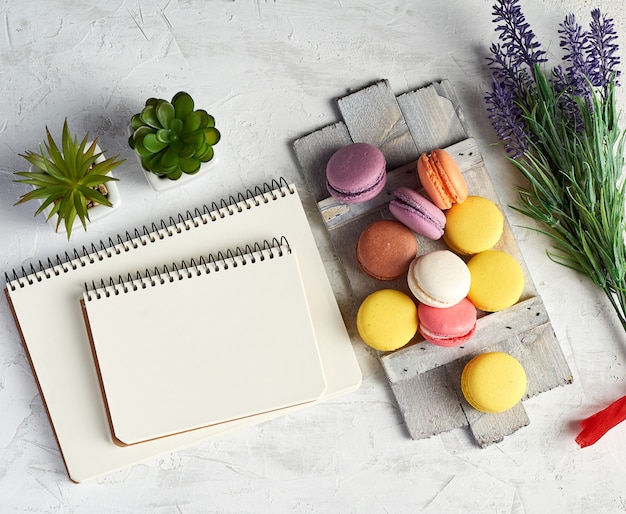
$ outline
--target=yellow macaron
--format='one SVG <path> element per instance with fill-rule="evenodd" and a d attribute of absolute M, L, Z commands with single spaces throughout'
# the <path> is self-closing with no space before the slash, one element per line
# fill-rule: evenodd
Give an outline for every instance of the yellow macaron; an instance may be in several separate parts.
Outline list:
<path fill-rule="evenodd" d="M 462 203 L 454 204 L 446 213 L 446 221 L 443 239 L 450 248 L 457 253 L 465 255 L 473 255 L 492 248 L 500 239 L 503 233 L 504 223 L 504 217 L 501 211 L 495 203 L 488 199 L 480 196 L 470 196 Z"/>
<path fill-rule="evenodd" d="M 362 303 L 357 312 L 357 328 L 361 337 L 366 344 L 377 350 L 384 351 L 393 351 L 407 344 L 417 333 L 418 325 L 417 306 L 410 296 L 400 291 L 392 289 L 381 289 L 369 295 Z"/>
<path fill-rule="evenodd" d="M 526 372 L 520 362 L 512 356 L 503 352 L 488 352 L 474 356 L 464 367 L 461 378 L 461 388 L 464 396 L 470 405 L 480 411 L 488 413 L 496 413 L 503 412 L 512 408 L 522 399 L 526 392 L 527 384 Z"/>
<path fill-rule="evenodd" d="M 519 263 L 509 254 L 499 250 L 487 250 L 472 257 L 467 264 L 471 279 L 469 291 L 467 296 L 476 308 L 488 312 L 496 312 L 512 306 L 519 300 L 524 288 L 524 273 Z"/>

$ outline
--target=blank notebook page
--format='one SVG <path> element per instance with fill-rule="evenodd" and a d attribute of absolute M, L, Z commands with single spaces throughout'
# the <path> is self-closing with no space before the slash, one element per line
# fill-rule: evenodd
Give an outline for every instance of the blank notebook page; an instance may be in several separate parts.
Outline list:
<path fill-rule="evenodd" d="M 43 399 L 70 478 L 76 482 L 82 482 L 240 428 L 272 419 L 289 410 L 278 410 L 157 439 L 145 443 L 122 447 L 111 443 L 111 431 L 80 303 L 85 283 L 178 262 L 209 252 L 215 253 L 261 240 L 271 240 L 280 233 L 298 253 L 298 260 L 327 382 L 326 399 L 355 390 L 361 382 L 361 371 L 296 187 L 273 181 L 269 184 L 236 194 L 235 199 L 197 209 L 177 223 L 163 221 L 136 231 L 134 236 L 118 237 L 119 243 L 99 244 L 67 258 L 58 257 L 48 264 L 42 263 L 31 271 L 14 270 L 12 279 L 8 278 L 5 292 Z M 176 316 L 185 306 L 169 303 L 150 320 Z"/>
<path fill-rule="evenodd" d="M 239 253 L 222 260 L 206 261 L 200 265 L 144 275 L 134 280 L 86 291 L 83 296 L 83 306 L 113 435 L 118 444 L 127 445 L 316 400 L 325 392 L 326 382 L 295 252 L 287 246 L 266 246 L 248 254 Z"/>

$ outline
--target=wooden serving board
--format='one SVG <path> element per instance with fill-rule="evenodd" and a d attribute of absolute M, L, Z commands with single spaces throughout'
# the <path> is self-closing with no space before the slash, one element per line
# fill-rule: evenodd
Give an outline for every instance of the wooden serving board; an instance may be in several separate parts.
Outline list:
<path fill-rule="evenodd" d="M 337 254 L 345 270 L 353 293 L 349 321 L 354 324 L 358 307 L 367 295 L 381 288 L 394 288 L 410 294 L 405 276 L 393 281 L 378 281 L 364 274 L 355 260 L 356 241 L 365 226 L 379 219 L 394 219 L 387 207 L 396 187 L 402 185 L 422 190 L 416 171 L 416 162 L 420 154 L 442 147 L 452 155 L 464 175 L 470 195 L 487 197 L 502 208 L 476 143 L 471 137 L 458 101 L 448 81 L 443 81 L 396 96 L 385 79 L 336 100 L 343 119 L 296 140 L 292 146 L 324 220 Z M 474 355 L 488 351 L 504 351 L 516 357 L 525 368 L 528 383 L 525 399 L 573 381 L 572 375 L 507 220 L 504 233 L 496 247 L 514 256 L 524 271 L 525 287 L 519 302 L 511 308 L 495 313 L 480 312 L 475 336 L 463 346 L 454 348 L 441 347 L 425 342 L 419 333 L 408 345 L 394 352 L 377 352 L 411 437 L 421 439 L 461 427 L 469 427 L 479 447 L 497 442 L 530 422 L 522 402 L 503 414 L 486 414 L 473 409 L 465 400 L 460 389 L 460 377 L 465 363 Z M 380 148 L 387 160 L 388 171 L 386 189 L 371 201 L 348 205 L 331 198 L 326 188 L 325 169 L 327 161 L 335 151 L 352 142 L 367 142 Z M 447 247 L 443 240 L 433 241 L 417 235 L 419 255 Z"/>

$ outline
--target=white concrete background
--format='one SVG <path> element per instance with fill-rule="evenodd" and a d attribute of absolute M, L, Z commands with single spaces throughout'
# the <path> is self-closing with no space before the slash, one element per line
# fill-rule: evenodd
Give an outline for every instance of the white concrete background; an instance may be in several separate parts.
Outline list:
<path fill-rule="evenodd" d="M 304 185 L 289 145 L 294 138 L 339 119 L 332 99 L 377 79 L 388 78 L 397 94 L 447 77 L 454 85 L 505 206 L 514 202 L 516 177 L 497 147 L 484 110 L 483 95 L 489 80 L 484 57 L 494 36 L 490 0 L 314 0 L 197 0 L 61 1 L 3 0 L 0 21 L 0 268 L 2 272 L 211 201 L 281 174 Z M 626 424 L 613 430 L 595 446 L 580 450 L 574 442 L 578 421 L 626 393 L 626 340 L 602 294 L 584 279 L 545 258 L 546 239 L 516 226 L 527 222 L 506 209 L 531 272 L 545 302 L 576 382 L 525 402 L 532 423 L 503 442 L 480 451 L 465 430 L 458 430 L 424 441 L 409 440 L 376 358 L 361 344 L 355 344 L 365 381 L 356 393 L 78 486 L 69 481 L 3 294 L 0 304 L 0 512 L 66 513 L 191 513 L 336 512 L 340 513 L 469 512 L 525 513 L 626 511 Z M 99 136 L 103 149 L 129 159 L 119 170 L 122 210 L 66 241 L 39 218 L 33 219 L 33 205 L 12 206 L 26 187 L 12 182 L 12 172 L 25 166 L 18 153 L 37 148 L 47 126 L 58 136 L 65 116 L 74 130 Z M 126 143 L 127 122 L 149 96 L 170 97 L 180 89 L 189 91 L 214 116 L 223 135 L 214 172 L 188 187 L 158 194 L 148 186 Z M 620 0 L 523 0 L 524 12 L 546 48 L 558 55 L 557 24 L 571 11 L 586 23 L 595 6 L 614 16 L 622 45 L 626 45 L 626 15 Z M 321 248 L 338 289 L 340 280 L 322 230 L 318 230 Z M 620 107 L 626 107 L 624 89 L 619 92 Z M 172 314 L 184 306 L 171 305 Z"/>

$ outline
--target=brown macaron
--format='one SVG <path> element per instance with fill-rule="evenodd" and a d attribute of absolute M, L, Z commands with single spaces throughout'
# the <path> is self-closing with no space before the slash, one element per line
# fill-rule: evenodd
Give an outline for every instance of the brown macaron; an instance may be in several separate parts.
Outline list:
<path fill-rule="evenodd" d="M 359 237 L 356 247 L 356 259 L 360 267 L 366 274 L 376 279 L 386 281 L 395 279 L 407 274 L 411 261 L 417 256 L 418 246 L 416 238 L 412 231 L 400 222 L 393 220 L 381 220 L 372 223 L 365 228 Z"/>

